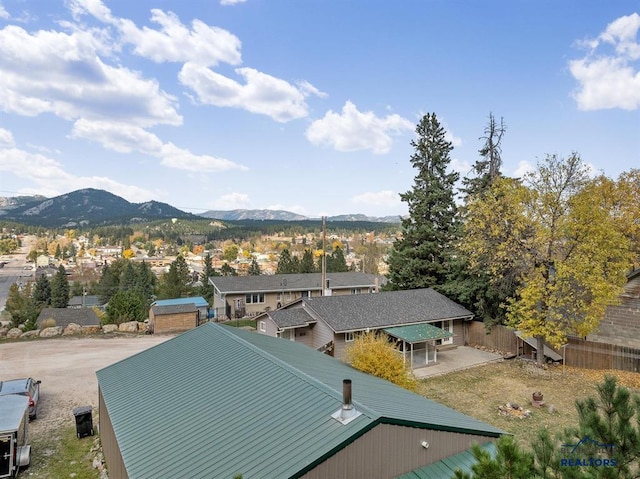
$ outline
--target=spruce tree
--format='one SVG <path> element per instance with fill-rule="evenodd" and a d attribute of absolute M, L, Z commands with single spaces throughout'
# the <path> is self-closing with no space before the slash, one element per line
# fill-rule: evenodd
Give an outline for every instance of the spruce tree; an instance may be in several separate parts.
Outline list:
<path fill-rule="evenodd" d="M 60 265 L 57 272 L 52 279 L 51 284 L 51 306 L 55 308 L 66 308 L 68 304 L 69 300 L 70 285 L 69 284 L 64 266 Z"/>
<path fill-rule="evenodd" d="M 313 254 L 311 250 L 307 248 L 304 251 L 302 259 L 299 264 L 299 273 L 312 273 L 316 271 L 316 269 L 314 261 Z"/>
<path fill-rule="evenodd" d="M 398 290 L 440 286 L 446 281 L 451 266 L 452 247 L 456 244 L 459 234 L 454 191 L 454 186 L 459 177 L 458 173 L 449 171 L 453 146 L 446 138 L 446 132 L 437 119 L 434 113 L 423 116 L 416 129 L 417 138 L 410 143 L 415 150 L 410 160 L 412 165 L 417 171 L 412 190 L 400 195 L 402 201 L 408 204 L 409 216 L 402 219 L 402 237 L 395 241 L 389 257 L 389 288 Z"/>
<path fill-rule="evenodd" d="M 50 305 L 51 301 L 51 285 L 46 275 L 42 274 L 37 280 L 34 287 L 33 294 L 33 298 L 36 304 L 38 304 L 41 308 Z"/>
<path fill-rule="evenodd" d="M 248 275 L 251 276 L 257 276 L 261 275 L 261 271 L 260 267 L 255 258 L 252 258 L 252 261 L 248 271 Z"/>
<path fill-rule="evenodd" d="M 331 255 L 327 256 L 327 264 L 326 266 L 327 272 L 333 273 L 334 272 L 347 272 L 348 268 L 344 254 L 341 247 L 336 247 Z"/>
<path fill-rule="evenodd" d="M 297 257 L 293 257 L 287 248 L 286 248 L 281 252 L 276 271 L 276 274 L 284 274 L 299 273 L 299 263 Z"/>

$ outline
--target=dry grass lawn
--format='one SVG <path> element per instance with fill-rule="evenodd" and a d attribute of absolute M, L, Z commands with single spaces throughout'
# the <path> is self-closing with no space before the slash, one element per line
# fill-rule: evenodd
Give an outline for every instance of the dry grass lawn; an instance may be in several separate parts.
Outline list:
<path fill-rule="evenodd" d="M 632 373 L 619 371 L 597 371 L 568 368 L 563 372 L 562 366 L 542 370 L 529 361 L 509 360 L 436 377 L 428 378 L 420 381 L 419 392 L 425 396 L 471 416 L 500 428 L 515 435 L 523 446 L 529 446 L 529 440 L 539 428 L 547 428 L 553 436 L 566 428 L 577 426 L 576 400 L 596 395 L 595 386 L 604 379 L 605 374 L 614 375 L 618 378 L 618 382 L 636 393 L 640 395 L 640 373 Z M 530 418 L 507 417 L 499 414 L 498 406 L 508 403 L 517 404 L 531 411 Z M 543 392 L 545 405 L 541 407 L 532 407 L 532 394 L 536 391 Z"/>

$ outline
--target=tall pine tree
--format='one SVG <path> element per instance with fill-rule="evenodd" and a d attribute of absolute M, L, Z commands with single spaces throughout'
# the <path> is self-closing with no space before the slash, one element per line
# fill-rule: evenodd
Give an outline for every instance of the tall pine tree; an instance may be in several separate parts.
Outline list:
<path fill-rule="evenodd" d="M 410 160 L 412 165 L 417 171 L 412 190 L 400 195 L 402 201 L 408 204 L 409 216 L 402 221 L 402 237 L 395 242 L 388 261 L 389 267 L 389 288 L 397 290 L 435 287 L 444 284 L 451 266 L 452 247 L 456 243 L 459 233 L 454 192 L 454 186 L 459 177 L 458 173 L 449 171 L 450 156 L 453 146 L 446 138 L 446 133 L 433 112 L 424 116 L 416 128 L 417 139 L 411 141 L 411 145 L 415 150 Z"/>
<path fill-rule="evenodd" d="M 66 308 L 68 304 L 69 300 L 70 285 L 69 284 L 64 266 L 60 265 L 57 272 L 52 279 L 51 284 L 51 306 L 55 308 Z"/>

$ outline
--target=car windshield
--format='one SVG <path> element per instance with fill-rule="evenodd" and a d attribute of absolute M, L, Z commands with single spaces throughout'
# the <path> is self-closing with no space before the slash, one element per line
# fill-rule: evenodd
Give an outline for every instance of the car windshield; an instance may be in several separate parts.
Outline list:
<path fill-rule="evenodd" d="M 18 380 L 16 381 L 8 381 L 0 382 L 0 395 L 11 394 L 20 394 L 25 395 L 27 392 L 26 380 Z"/>

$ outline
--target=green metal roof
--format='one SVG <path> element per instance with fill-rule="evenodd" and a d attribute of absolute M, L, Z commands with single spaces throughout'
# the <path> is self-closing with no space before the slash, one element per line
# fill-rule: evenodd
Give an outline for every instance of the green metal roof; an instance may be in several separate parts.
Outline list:
<path fill-rule="evenodd" d="M 396 479 L 442 479 L 453 478 L 456 468 L 468 473 L 472 472 L 471 467 L 477 463 L 471 449 L 467 450 L 411 472 L 397 477 Z M 494 442 L 489 442 L 479 446 L 483 449 L 487 451 L 494 457 L 496 449 Z"/>
<path fill-rule="evenodd" d="M 384 329 L 384 332 L 394 337 L 402 340 L 408 343 L 418 343 L 431 340 L 444 339 L 451 337 L 453 334 L 440 328 L 427 323 L 394 327 Z"/>
<path fill-rule="evenodd" d="M 357 371 L 342 362 L 297 343 L 213 323 L 208 323 L 96 372 L 100 388 L 130 478 L 164 477 L 229 478 L 239 473 L 246 479 L 276 479 L 299 477 L 380 423 L 386 423 L 496 437 L 503 431 L 380 379 Z M 354 407 L 363 414 L 344 426 L 330 416 L 342 406 L 342 379 L 352 379 Z"/>

